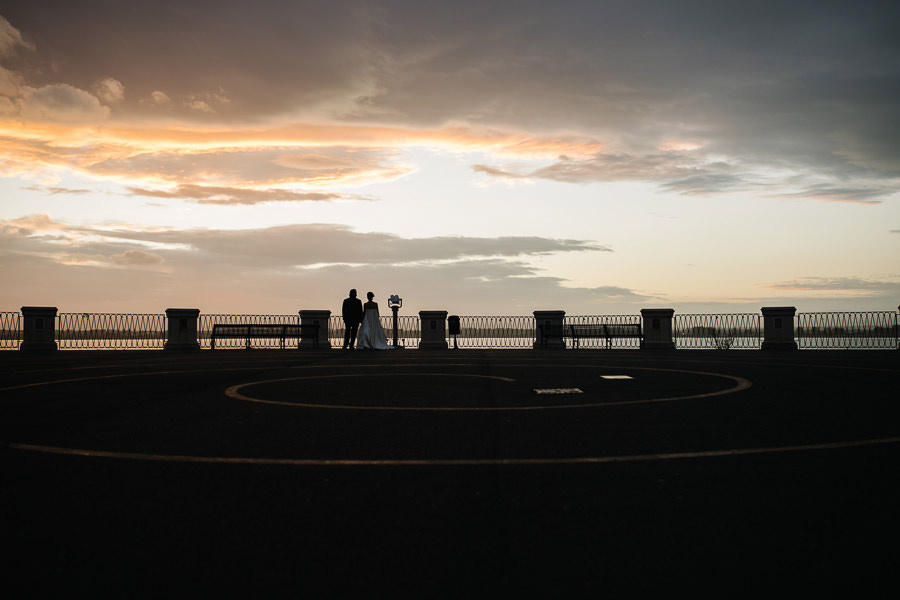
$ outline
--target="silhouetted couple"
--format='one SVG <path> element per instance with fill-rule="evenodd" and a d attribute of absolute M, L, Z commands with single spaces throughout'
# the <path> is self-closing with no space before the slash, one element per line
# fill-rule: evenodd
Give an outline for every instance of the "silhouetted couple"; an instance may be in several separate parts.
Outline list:
<path fill-rule="evenodd" d="M 358 340 L 357 346 L 361 349 L 375 349 L 384 350 L 394 348 L 387 344 L 387 338 L 380 321 L 377 303 L 373 301 L 374 295 L 371 291 L 367 293 L 367 301 L 364 305 L 357 297 L 357 289 L 351 289 L 348 297 L 343 301 L 342 314 L 345 325 L 345 331 L 343 349 L 353 349 Z"/>

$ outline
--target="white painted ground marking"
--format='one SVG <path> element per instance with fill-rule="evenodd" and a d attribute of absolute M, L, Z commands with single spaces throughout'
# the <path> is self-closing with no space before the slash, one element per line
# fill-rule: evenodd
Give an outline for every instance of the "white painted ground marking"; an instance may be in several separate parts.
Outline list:
<path fill-rule="evenodd" d="M 629 380 L 634 379 L 630 376 L 626 375 L 605 375 L 600 377 L 604 378 L 602 379 L 615 380 Z"/>
<path fill-rule="evenodd" d="M 583 392 L 580 388 L 549 388 L 537 389 L 537 388 L 533 390 L 537 394 L 582 394 Z"/>

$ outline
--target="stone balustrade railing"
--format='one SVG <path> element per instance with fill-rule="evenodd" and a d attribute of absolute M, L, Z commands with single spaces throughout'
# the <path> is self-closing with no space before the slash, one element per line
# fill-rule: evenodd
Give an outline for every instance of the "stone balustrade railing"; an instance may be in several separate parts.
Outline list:
<path fill-rule="evenodd" d="M 16 313 L 2 313 L 15 316 L 17 324 L 21 324 L 19 349 L 23 351 L 52 351 L 58 349 L 56 325 L 59 311 L 56 307 L 21 307 L 21 320 Z M 686 333 L 676 331 L 676 321 L 699 315 L 676 316 L 674 308 L 647 308 L 640 311 L 640 317 L 625 316 L 635 324 L 640 323 L 643 339 L 639 347 L 646 351 L 675 350 L 677 337 Z M 762 307 L 761 312 L 761 337 L 758 348 L 765 350 L 798 350 L 796 325 L 798 321 L 796 307 Z M 165 311 L 165 341 L 158 344 L 167 351 L 201 351 L 199 322 L 202 312 L 195 308 L 170 308 Z M 417 347 L 421 350 L 448 350 L 448 312 L 443 310 L 424 310 L 419 312 L 420 335 Z M 898 348 L 898 314 L 891 312 L 875 313 L 832 313 L 836 315 L 878 315 L 877 323 L 866 319 L 867 328 L 877 332 L 879 343 L 860 347 Z M 300 324 L 318 324 L 319 330 L 318 349 L 332 348 L 330 340 L 340 336 L 342 332 L 332 331 L 338 321 L 331 318 L 331 310 L 300 310 L 297 317 Z M 564 310 L 534 310 L 532 325 L 536 333 L 541 326 L 562 330 L 568 321 Z M 564 339 L 553 339 L 542 346 L 535 337 L 534 348 L 563 349 L 567 347 Z M 300 343 L 299 348 L 313 348 L 315 340 L 305 339 Z M 814 327 L 805 335 L 821 337 L 822 327 Z M 715 338 L 716 348 L 728 348 L 727 341 Z M 704 323 L 719 321 L 721 316 L 707 315 Z M 586 317 L 569 317 L 569 321 L 576 322 Z M 458 328 L 459 317 L 451 317 Z M 162 337 L 162 332 L 157 332 L 158 339 Z M 811 315 L 829 313 L 805 313 Z M 705 327 L 693 327 L 694 331 Z M 3 344 L 8 349 L 12 346 Z"/>

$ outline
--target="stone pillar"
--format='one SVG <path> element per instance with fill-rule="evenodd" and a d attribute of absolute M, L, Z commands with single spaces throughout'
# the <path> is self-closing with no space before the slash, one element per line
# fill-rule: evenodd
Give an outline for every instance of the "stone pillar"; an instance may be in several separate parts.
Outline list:
<path fill-rule="evenodd" d="M 21 307 L 21 312 L 23 319 L 23 340 L 20 346 L 21 351 L 54 351 L 58 348 L 55 338 L 55 324 L 58 307 Z"/>
<path fill-rule="evenodd" d="M 329 326 L 331 310 L 299 310 L 300 325 L 319 325 L 318 342 L 318 349 L 331 349 L 329 338 Z M 316 348 L 315 342 L 309 338 L 301 339 L 300 349 L 311 349 Z"/>
<path fill-rule="evenodd" d="M 641 309 L 642 321 L 643 345 L 642 349 L 647 350 L 675 350 L 675 344 L 673 338 L 673 323 L 674 309 L 664 308 L 666 309 Z"/>
<path fill-rule="evenodd" d="M 168 334 L 164 349 L 168 351 L 200 351 L 200 346 L 198 339 L 198 318 L 200 313 L 200 309 L 190 309 L 168 308 L 166 314 L 168 325 Z"/>
<path fill-rule="evenodd" d="M 541 334 L 539 328 L 541 326 L 548 331 L 562 333 L 564 325 L 565 311 L 561 310 L 540 310 L 533 312 L 535 323 L 535 341 L 533 347 L 535 349 L 566 349 L 565 342 L 561 336 L 548 339 L 546 346 L 541 346 Z"/>
<path fill-rule="evenodd" d="M 421 331 L 421 337 L 419 345 L 419 349 L 429 350 L 430 349 L 445 350 L 449 348 L 446 339 L 446 323 L 448 311 L 420 311 Z"/>
<path fill-rule="evenodd" d="M 762 307 L 761 311 L 763 316 L 763 328 L 764 338 L 761 348 L 763 350 L 794 350 L 798 348 L 794 335 L 794 317 L 796 313 L 796 307 Z"/>

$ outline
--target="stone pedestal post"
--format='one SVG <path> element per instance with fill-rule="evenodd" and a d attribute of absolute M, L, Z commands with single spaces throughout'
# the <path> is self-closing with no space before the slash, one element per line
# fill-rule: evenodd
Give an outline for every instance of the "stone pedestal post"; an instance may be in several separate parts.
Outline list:
<path fill-rule="evenodd" d="M 794 350 L 798 348 L 794 335 L 794 317 L 796 313 L 796 307 L 762 307 L 761 311 L 763 316 L 763 328 L 764 338 L 761 348 L 763 350 Z"/>
<path fill-rule="evenodd" d="M 329 339 L 329 326 L 331 310 L 299 310 L 300 325 L 319 325 L 318 342 L 318 349 L 330 349 L 331 345 Z M 301 340 L 300 349 L 311 349 L 316 347 L 315 342 L 307 338 Z"/>
<path fill-rule="evenodd" d="M 419 345 L 419 349 L 427 350 L 430 349 L 445 350 L 449 348 L 446 339 L 446 323 L 448 311 L 420 311 L 421 331 L 421 337 Z"/>
<path fill-rule="evenodd" d="M 641 309 L 642 318 L 643 350 L 675 350 L 675 344 L 673 338 L 673 323 L 674 309 L 664 308 L 666 309 Z"/>
<path fill-rule="evenodd" d="M 546 346 L 541 346 L 541 335 L 539 327 L 543 326 L 545 331 L 562 332 L 564 325 L 565 311 L 561 310 L 539 310 L 533 312 L 535 323 L 535 333 L 536 339 L 533 346 L 534 349 L 565 349 L 565 340 L 561 337 L 555 337 L 548 340 Z"/>
<path fill-rule="evenodd" d="M 20 346 L 20 351 L 54 351 L 58 348 L 55 338 L 55 322 L 58 309 L 54 307 L 20 307 L 23 320 L 23 340 Z"/>
<path fill-rule="evenodd" d="M 168 308 L 166 314 L 168 325 L 168 334 L 164 349 L 168 351 L 200 351 L 200 346 L 198 339 L 198 318 L 200 313 L 200 309 L 190 309 Z"/>

